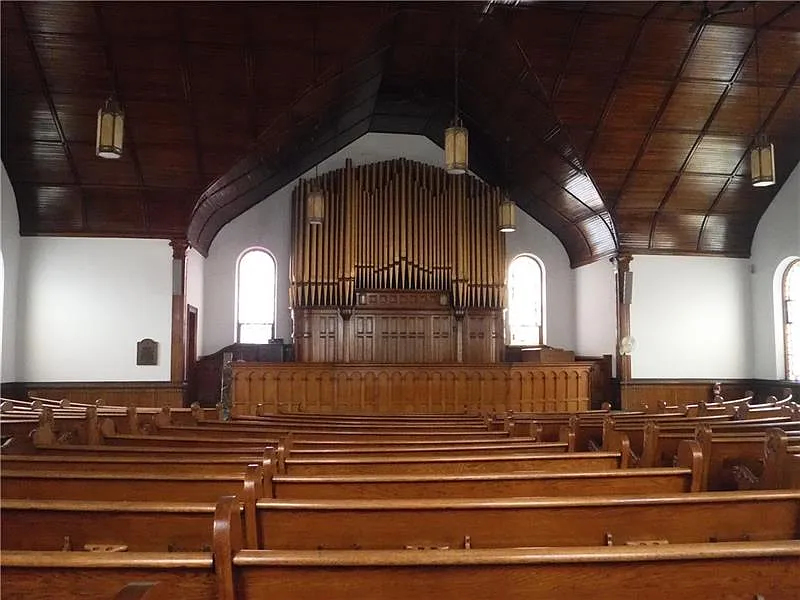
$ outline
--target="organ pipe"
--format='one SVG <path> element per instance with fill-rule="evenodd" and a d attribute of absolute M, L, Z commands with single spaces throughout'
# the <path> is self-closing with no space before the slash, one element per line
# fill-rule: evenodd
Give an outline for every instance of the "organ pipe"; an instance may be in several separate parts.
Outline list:
<path fill-rule="evenodd" d="M 324 174 L 315 181 L 300 181 L 293 192 L 290 297 L 291 307 L 352 307 L 356 302 L 357 290 L 434 290 L 448 293 L 454 308 L 464 310 L 472 308 L 502 308 L 505 297 L 505 239 L 498 229 L 498 208 L 502 199 L 502 192 L 471 176 L 450 176 L 442 169 L 403 159 L 356 166 L 348 160 L 344 168 Z M 322 225 L 312 226 L 307 223 L 305 198 L 313 182 L 321 187 L 325 198 L 325 218 Z"/>

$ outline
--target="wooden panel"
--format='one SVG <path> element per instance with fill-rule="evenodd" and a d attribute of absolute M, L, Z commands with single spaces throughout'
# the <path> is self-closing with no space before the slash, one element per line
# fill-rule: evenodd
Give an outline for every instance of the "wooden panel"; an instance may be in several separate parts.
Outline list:
<path fill-rule="evenodd" d="M 58 400 L 65 398 L 72 402 L 93 404 L 96 400 L 101 399 L 108 405 L 151 407 L 163 407 L 178 408 L 183 407 L 183 386 L 174 384 L 157 382 L 130 382 L 108 383 L 80 382 L 59 382 L 43 384 L 31 383 L 18 385 L 23 386 L 27 395 Z"/>
<path fill-rule="evenodd" d="M 255 414 L 258 404 L 267 412 L 291 411 L 296 412 L 443 413 L 507 411 L 575 412 L 589 409 L 592 363 L 578 362 L 546 365 L 515 364 L 471 366 L 457 364 L 417 365 L 290 364 L 235 363 L 233 375 L 233 397 L 234 413 L 240 415 Z"/>
<path fill-rule="evenodd" d="M 661 401 L 670 406 L 684 406 L 702 401 L 708 402 L 712 400 L 712 387 L 715 382 L 711 380 L 679 380 L 675 381 L 657 380 L 633 380 L 620 384 L 621 392 L 622 410 L 642 410 L 646 404 L 652 409 L 656 408 Z M 724 398 L 730 400 L 744 397 L 746 391 L 752 389 L 751 382 L 746 380 L 724 383 L 722 393 Z"/>
<path fill-rule="evenodd" d="M 363 309 L 359 306 L 347 320 L 338 310 L 330 308 L 294 308 L 293 313 L 297 362 L 403 363 L 439 363 L 458 362 L 457 318 L 449 306 L 425 310 L 402 309 L 403 306 L 413 306 L 414 302 L 402 297 L 415 293 L 386 292 L 379 295 L 392 299 L 392 303 L 373 305 Z M 502 361 L 503 333 L 502 314 L 500 310 L 475 310 L 463 316 L 462 362 L 475 364 L 496 363 Z M 389 308 L 400 307 L 396 311 Z"/>

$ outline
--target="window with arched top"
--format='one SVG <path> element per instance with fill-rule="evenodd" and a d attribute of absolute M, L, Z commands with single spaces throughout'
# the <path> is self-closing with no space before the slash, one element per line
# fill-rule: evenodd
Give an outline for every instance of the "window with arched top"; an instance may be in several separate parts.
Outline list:
<path fill-rule="evenodd" d="M 539 345 L 544 343 L 544 285 L 545 281 L 543 265 L 539 259 L 531 255 L 524 254 L 516 257 L 511 261 L 508 271 L 508 302 L 507 321 L 508 343 L 512 345 Z"/>
<path fill-rule="evenodd" d="M 783 275 L 782 288 L 782 296 L 785 364 L 786 378 L 793 381 L 800 381 L 800 259 L 794 259 L 786 268 Z"/>
<path fill-rule="evenodd" d="M 238 343 L 266 343 L 275 336 L 276 294 L 276 263 L 274 258 L 266 249 L 254 248 L 246 251 L 240 256 L 237 266 L 236 301 L 236 338 Z"/>

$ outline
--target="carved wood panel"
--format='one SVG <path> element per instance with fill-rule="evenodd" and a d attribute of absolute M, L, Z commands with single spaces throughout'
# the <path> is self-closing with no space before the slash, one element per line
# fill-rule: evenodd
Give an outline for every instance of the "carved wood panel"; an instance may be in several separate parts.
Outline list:
<path fill-rule="evenodd" d="M 324 412 L 407 413 L 413 412 L 441 413 L 505 411 L 572 412 L 589 409 L 591 363 L 569 363 L 549 365 L 528 365 L 522 364 L 470 366 L 453 364 L 431 365 L 275 364 L 238 363 L 234 367 L 234 413 L 239 414 L 254 414 L 259 403 L 268 412 L 291 411 Z"/>

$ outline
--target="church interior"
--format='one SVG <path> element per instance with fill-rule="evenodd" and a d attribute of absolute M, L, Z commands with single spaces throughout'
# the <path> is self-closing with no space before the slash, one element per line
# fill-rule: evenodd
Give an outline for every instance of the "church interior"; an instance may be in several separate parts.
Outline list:
<path fill-rule="evenodd" d="M 0 594 L 7 598 L 253 600 L 460 598 L 545 599 L 800 598 L 800 89 L 800 3 L 787 1 L 576 1 L 520 0 L 369 2 L 62 2 L 33 0 L 1 2 L 2 156 L 0 255 Z"/>

